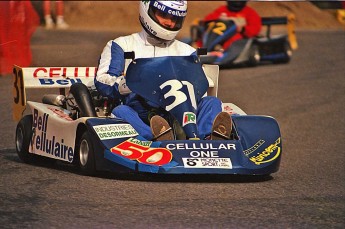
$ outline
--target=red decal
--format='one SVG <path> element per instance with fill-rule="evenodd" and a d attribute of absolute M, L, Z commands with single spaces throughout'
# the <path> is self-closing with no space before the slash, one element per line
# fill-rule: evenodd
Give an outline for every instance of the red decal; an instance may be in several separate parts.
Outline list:
<path fill-rule="evenodd" d="M 60 76 L 61 68 L 50 68 L 49 78 L 50 76 L 51 78 L 54 77 L 59 77 Z"/>
<path fill-rule="evenodd" d="M 68 121 L 73 121 L 73 119 L 67 114 L 66 114 L 62 111 L 58 109 L 54 108 L 47 108 L 52 111 L 61 118 L 62 118 Z"/>
<path fill-rule="evenodd" d="M 146 147 L 131 143 L 132 142 L 125 141 L 115 147 L 112 148 L 111 151 L 112 152 L 125 157 L 129 159 L 134 160 L 139 158 L 142 156 L 142 152 L 143 152 L 148 148 Z"/>
<path fill-rule="evenodd" d="M 33 75 L 35 78 L 38 77 L 38 72 L 40 71 L 44 71 L 42 72 L 47 73 L 47 69 L 45 68 L 38 68 L 34 71 Z"/>
<path fill-rule="evenodd" d="M 63 68 L 63 71 L 62 76 L 66 77 L 66 73 L 67 69 L 65 68 Z"/>
<path fill-rule="evenodd" d="M 148 146 L 144 146 L 127 141 L 126 141 L 110 149 L 111 152 L 116 154 L 127 158 L 131 160 L 136 160 L 141 163 L 146 164 L 161 166 L 169 163 L 172 159 L 172 155 L 170 151 L 164 148 L 149 148 Z"/>
<path fill-rule="evenodd" d="M 152 164 L 160 166 L 167 164 L 171 161 L 172 157 L 172 155 L 170 151 L 164 148 L 152 148 L 149 150 L 144 152 L 143 156 L 140 158 L 138 158 L 138 161 L 145 164 Z"/>
<path fill-rule="evenodd" d="M 78 68 L 75 68 L 74 75 L 76 77 L 78 77 Z"/>

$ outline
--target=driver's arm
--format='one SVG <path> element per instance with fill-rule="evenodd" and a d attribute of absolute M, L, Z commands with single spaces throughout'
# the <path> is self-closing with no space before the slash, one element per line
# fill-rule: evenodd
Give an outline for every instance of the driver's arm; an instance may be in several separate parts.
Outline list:
<path fill-rule="evenodd" d="M 260 33 L 262 25 L 261 21 L 261 17 L 259 16 L 257 12 L 250 8 L 249 8 L 246 14 L 246 24 L 243 28 L 242 34 L 246 37 L 252 37 L 256 36 Z"/>
<path fill-rule="evenodd" d="M 116 42 L 116 40 L 110 40 L 107 44 L 103 50 L 100 58 L 99 63 L 97 74 L 95 78 L 95 85 L 98 91 L 104 96 L 112 98 L 118 98 L 122 95 L 130 93 L 130 91 L 127 87 L 123 75 L 125 63 L 124 56 L 124 52 L 122 48 Z"/>

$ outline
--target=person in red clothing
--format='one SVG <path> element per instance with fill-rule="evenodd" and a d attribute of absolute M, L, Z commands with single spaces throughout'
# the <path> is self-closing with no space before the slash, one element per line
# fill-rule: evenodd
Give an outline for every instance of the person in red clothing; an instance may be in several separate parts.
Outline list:
<path fill-rule="evenodd" d="M 234 22 L 234 26 L 236 26 L 236 31 L 233 36 L 231 36 L 228 40 L 224 42 L 223 47 L 224 50 L 228 49 L 233 42 L 240 39 L 253 37 L 257 36 L 260 32 L 262 24 L 261 23 L 261 18 L 255 10 L 247 5 L 247 1 L 226 1 L 228 4 L 221 6 L 206 16 L 203 21 L 205 24 L 209 21 L 216 20 L 231 20 Z M 198 47 L 203 47 L 202 38 L 196 42 Z"/>
<path fill-rule="evenodd" d="M 65 22 L 64 17 L 64 2 L 62 1 L 56 1 L 56 28 L 59 29 L 66 29 L 70 26 Z M 53 29 L 54 27 L 54 22 L 51 13 L 51 1 L 49 0 L 44 0 L 43 3 L 43 7 L 45 23 L 45 28 L 48 29 Z"/>
<path fill-rule="evenodd" d="M 39 17 L 32 5 L 31 1 L 0 1 L 0 76 L 5 75 L 10 75 L 13 71 L 13 66 L 17 65 L 21 67 L 27 67 L 31 65 L 32 59 L 32 55 L 30 45 L 30 40 L 37 27 L 39 26 Z"/>

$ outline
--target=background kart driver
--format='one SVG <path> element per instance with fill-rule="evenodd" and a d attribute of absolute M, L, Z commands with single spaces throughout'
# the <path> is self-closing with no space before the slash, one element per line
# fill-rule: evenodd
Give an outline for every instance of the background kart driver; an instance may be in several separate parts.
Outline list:
<path fill-rule="evenodd" d="M 168 123 L 164 118 L 164 112 L 159 112 L 159 108 L 130 90 L 127 86 L 124 74 L 131 60 L 124 60 L 124 52 L 129 52 L 134 51 L 136 58 L 144 58 L 168 56 L 183 56 L 196 55 L 196 50 L 192 47 L 175 39 L 182 27 L 187 11 L 187 1 L 141 1 L 139 4 L 139 20 L 143 28 L 141 32 L 136 33 L 126 36 L 119 37 L 108 42 L 102 52 L 99 62 L 98 71 L 95 80 L 95 85 L 98 91 L 104 96 L 120 100 L 122 104 L 114 108 L 112 111 L 111 117 L 119 118 L 131 124 L 141 136 L 148 140 L 173 140 L 173 133 Z M 197 118 L 198 136 L 193 137 L 203 139 L 210 137 L 213 123 L 220 124 L 219 120 L 225 122 L 225 126 L 230 126 L 224 133 L 224 138 L 229 138 L 231 130 L 231 118 L 229 114 L 222 112 L 221 102 L 218 98 L 211 96 L 207 96 L 196 102 L 197 106 L 196 114 Z M 155 109 L 156 115 L 151 118 L 150 112 Z M 168 13 L 179 11 L 173 15 Z M 156 133 L 157 125 L 160 132 Z M 218 121 L 215 120 L 217 115 Z"/>
<path fill-rule="evenodd" d="M 231 45 L 235 41 L 240 39 L 253 37 L 257 36 L 260 32 L 262 25 L 261 18 L 255 10 L 247 5 L 247 1 L 226 1 L 227 4 L 219 7 L 212 12 L 205 16 L 205 17 L 201 23 L 207 23 L 208 21 L 219 20 L 232 20 L 234 23 L 233 27 L 228 30 L 233 30 L 233 34 L 228 40 L 224 42 L 223 47 L 222 45 L 223 50 L 227 50 Z M 202 38 L 191 38 L 197 42 L 192 45 L 198 47 L 203 47 Z"/>

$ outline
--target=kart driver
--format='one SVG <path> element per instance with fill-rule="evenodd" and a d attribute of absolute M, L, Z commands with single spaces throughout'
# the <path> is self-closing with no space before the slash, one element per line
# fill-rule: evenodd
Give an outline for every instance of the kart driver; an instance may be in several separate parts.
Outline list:
<path fill-rule="evenodd" d="M 95 80 L 95 85 L 98 91 L 104 96 L 111 98 L 119 99 L 123 103 L 112 110 L 111 117 L 119 118 L 131 124 L 136 131 L 143 137 L 148 140 L 173 140 L 173 133 L 167 121 L 163 118 L 164 114 L 159 113 L 151 118 L 150 114 L 152 110 L 158 110 L 152 104 L 133 92 L 127 87 L 124 74 L 131 60 L 124 60 L 124 52 L 134 51 L 136 58 L 143 58 L 169 56 L 183 56 L 196 55 L 196 50 L 192 47 L 175 39 L 182 27 L 187 11 L 187 1 L 141 1 L 139 4 L 139 20 L 143 28 L 141 32 L 136 33 L 126 36 L 119 37 L 107 43 L 101 55 L 99 62 L 98 71 Z M 229 114 L 222 111 L 221 102 L 217 97 L 207 96 L 202 98 L 197 105 L 196 116 L 199 135 L 194 138 L 207 139 L 229 139 L 231 131 L 231 118 Z M 222 137 L 217 137 L 210 132 L 214 130 L 222 133 Z"/>
<path fill-rule="evenodd" d="M 224 42 L 223 47 L 222 45 L 223 50 L 227 50 L 231 45 L 234 41 L 245 38 L 249 38 L 254 37 L 258 35 L 262 27 L 261 18 L 255 10 L 247 5 L 247 1 L 233 1 L 235 0 L 230 1 L 228 0 L 226 5 L 221 6 L 216 9 L 210 13 L 204 18 L 204 22 L 216 20 L 232 20 L 234 23 L 234 28 L 229 28 L 229 32 L 232 29 L 234 30 L 234 34 L 228 40 Z M 196 42 L 196 47 L 203 47 L 202 38 Z"/>

